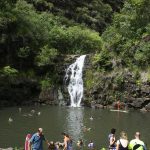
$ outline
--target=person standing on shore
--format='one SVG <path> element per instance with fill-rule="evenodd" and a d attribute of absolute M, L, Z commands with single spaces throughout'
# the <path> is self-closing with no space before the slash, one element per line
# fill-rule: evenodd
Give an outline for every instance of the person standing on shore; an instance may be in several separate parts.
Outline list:
<path fill-rule="evenodd" d="M 112 132 L 108 135 L 109 143 L 109 150 L 116 150 L 116 140 L 115 135 L 116 129 L 112 128 L 111 131 Z"/>
<path fill-rule="evenodd" d="M 25 141 L 25 150 L 30 150 L 30 140 L 32 136 L 31 134 L 27 134 Z"/>
<path fill-rule="evenodd" d="M 140 139 L 140 135 L 141 137 L 140 132 L 136 132 L 135 135 L 135 139 L 134 139 L 130 141 L 128 149 L 131 150 L 147 150 L 147 149 L 143 141 L 141 140 Z"/>
<path fill-rule="evenodd" d="M 126 132 L 122 131 L 121 131 L 120 135 L 120 139 L 117 141 L 116 146 L 116 150 L 128 150 L 128 142 L 129 144 Z"/>
<path fill-rule="evenodd" d="M 38 133 L 33 134 L 33 135 L 30 140 L 30 149 L 35 150 L 43 150 L 43 141 L 46 141 L 49 147 L 49 144 L 47 140 L 45 138 L 43 133 L 43 129 L 41 128 L 39 128 L 37 132 Z"/>

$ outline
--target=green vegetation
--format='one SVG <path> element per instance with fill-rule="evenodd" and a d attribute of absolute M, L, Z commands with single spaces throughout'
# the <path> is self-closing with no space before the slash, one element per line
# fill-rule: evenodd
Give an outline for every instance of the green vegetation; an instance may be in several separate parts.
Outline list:
<path fill-rule="evenodd" d="M 95 72 L 101 72 L 101 71 L 105 72 L 105 76 L 108 78 L 103 86 L 106 87 L 107 91 L 103 90 L 103 94 L 105 92 L 106 96 L 104 97 L 105 101 L 109 100 L 110 102 L 112 96 L 118 95 L 118 93 L 121 93 L 122 97 L 128 97 L 129 95 L 134 97 L 141 96 L 140 94 L 137 94 L 135 87 L 140 88 L 145 84 L 142 82 L 147 82 L 148 78 L 150 61 L 149 62 L 150 56 L 150 34 L 149 30 L 150 26 L 150 1 L 144 0 L 137 0 L 139 1 L 131 0 L 126 0 L 124 5 L 120 12 L 114 14 L 113 20 L 111 24 L 103 33 L 101 37 L 103 42 L 101 51 L 97 52 L 93 58 L 93 63 L 96 68 Z M 130 93 L 128 85 L 131 83 L 134 91 Z M 96 86 L 92 87 L 91 86 L 91 90 L 95 90 Z M 111 83 L 111 84 L 107 83 L 109 78 Z M 96 78 L 92 80 L 97 80 Z M 105 78 L 101 79 L 105 80 Z"/>
<path fill-rule="evenodd" d="M 32 4 L 28 3 L 24 0 L 19 0 L 11 2 L 2 0 L 1 2 L 2 8 L 0 11 L 0 29 L 1 33 L 0 37 L 0 44 L 1 52 L 0 56 L 3 57 L 0 61 L 3 66 L 8 65 L 12 65 L 18 69 L 26 68 L 30 67 L 34 67 L 35 64 L 42 65 L 47 65 L 52 63 L 55 57 L 59 54 L 63 54 L 88 53 L 96 51 L 101 49 L 101 39 L 99 36 L 99 34 L 79 24 L 73 23 L 70 24 L 65 22 L 68 19 L 61 16 L 55 16 L 51 13 L 46 11 L 39 12 L 35 10 L 34 6 Z M 47 1 L 37 1 L 43 4 Z M 19 64 L 17 63 L 19 60 Z"/>
<path fill-rule="evenodd" d="M 124 0 L 115 0 L 117 1 L 109 0 L 82 0 L 78 1 L 74 0 L 56 0 L 58 1 L 52 0 L 32 0 L 34 1 L 27 0 L 28 2 L 33 4 L 38 11 L 48 11 L 54 14 L 55 15 L 63 17 L 63 22 L 66 22 L 70 24 L 71 22 L 81 24 L 88 27 L 92 29 L 100 32 L 104 31 L 104 29 L 111 21 L 112 13 L 115 11 L 119 11 L 123 4 Z M 67 20 L 65 19 L 64 21 L 64 18 L 67 18 Z"/>
<path fill-rule="evenodd" d="M 134 65 L 143 68 L 149 65 L 150 61 L 148 61 L 150 57 L 150 50 L 149 46 L 150 34 L 149 30 L 150 26 L 150 1 L 144 0 L 140 0 L 136 1 L 132 0 L 127 0 L 125 3 L 123 8 L 120 13 L 116 13 L 114 16 L 113 22 L 111 26 L 106 29 L 102 36 L 104 43 L 104 47 L 109 50 L 112 55 L 112 58 L 114 58 L 118 55 L 121 60 L 122 65 L 125 66 L 132 68 Z"/>
<path fill-rule="evenodd" d="M 73 0 L 31 0 L 1 0 L 0 3 L 0 71 L 0 79 L 2 83 L 0 86 L 0 90 L 6 82 L 10 82 L 12 81 L 7 79 L 12 77 L 16 80 L 21 78 L 31 80 L 35 79 L 41 89 L 49 87 L 56 84 L 63 84 L 59 80 L 61 72 L 59 67 L 58 61 L 62 63 L 61 57 L 72 54 L 93 54 L 92 63 L 92 72 L 87 71 L 86 75 L 89 80 L 87 81 L 86 85 L 88 89 L 92 88 L 98 81 L 97 76 L 102 75 L 113 75 L 112 71 L 117 72 L 116 78 L 111 80 L 116 84 L 122 85 L 124 81 L 124 77 L 121 76 L 124 71 L 119 73 L 120 68 L 129 70 L 134 74 L 134 78 L 137 84 L 142 82 L 142 72 L 144 69 L 148 81 L 149 79 L 149 73 L 150 57 L 150 1 L 146 0 L 96 0 L 83 0 L 79 1 Z"/>

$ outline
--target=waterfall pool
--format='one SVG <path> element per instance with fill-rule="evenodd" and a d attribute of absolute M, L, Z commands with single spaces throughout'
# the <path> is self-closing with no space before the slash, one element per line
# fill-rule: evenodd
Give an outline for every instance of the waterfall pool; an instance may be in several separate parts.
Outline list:
<path fill-rule="evenodd" d="M 84 142 L 86 147 L 90 140 L 93 140 L 95 144 L 99 149 L 103 147 L 107 148 L 108 142 L 108 135 L 112 127 L 117 128 L 116 136 L 118 140 L 119 136 L 119 132 L 123 130 L 127 132 L 129 140 L 133 139 L 135 131 L 140 131 L 142 140 L 147 144 L 150 149 L 150 113 L 142 113 L 137 111 L 133 111 L 128 113 L 116 112 L 112 112 L 108 110 L 85 108 L 80 107 L 80 108 L 67 107 L 51 106 L 42 106 L 38 107 L 23 107 L 20 113 L 18 107 L 6 108 L 0 109 L 0 121 L 1 119 L 0 128 L 0 147 L 6 148 L 7 147 L 24 147 L 25 136 L 29 133 L 33 134 L 38 129 L 36 128 L 41 127 L 44 129 L 44 133 L 47 139 L 51 141 L 58 141 L 62 142 L 63 138 L 60 132 L 66 132 L 70 134 L 73 140 L 73 145 L 76 146 L 77 140 L 81 138 Z M 14 120 L 11 122 L 7 122 L 10 116 Z M 45 150 L 46 148 L 46 144 L 44 144 Z"/>

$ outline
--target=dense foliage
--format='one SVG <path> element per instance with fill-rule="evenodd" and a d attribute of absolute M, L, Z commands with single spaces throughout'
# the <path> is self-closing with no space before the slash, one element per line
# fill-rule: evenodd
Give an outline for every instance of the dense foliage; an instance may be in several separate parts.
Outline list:
<path fill-rule="evenodd" d="M 58 1 L 54 0 L 26 0 L 30 3 L 34 3 L 33 4 L 38 11 L 46 11 L 46 10 L 56 15 L 62 16 L 67 18 L 70 20 L 72 20 L 77 23 L 83 24 L 88 27 L 95 30 L 100 32 L 104 31 L 105 27 L 111 22 L 112 12 L 117 11 L 119 11 L 123 4 L 124 0 L 119 0 L 115 1 L 111 0 L 103 0 L 105 1 L 99 0 L 56 0 Z"/>
<path fill-rule="evenodd" d="M 123 7 L 119 13 L 115 13 L 111 25 L 103 32 L 102 36 L 102 50 L 96 53 L 93 58 L 93 65 L 94 67 L 87 71 L 85 84 L 88 89 L 89 93 L 97 93 L 95 94 L 91 94 L 91 98 L 94 95 L 96 102 L 104 104 L 112 103 L 115 99 L 119 99 L 124 102 L 125 100 L 129 100 L 133 98 L 136 102 L 136 98 L 141 98 L 142 100 L 145 95 L 144 92 L 148 89 L 150 81 L 150 36 L 150 0 L 126 0 Z M 144 86 L 145 88 L 143 94 L 141 91 Z"/>
<path fill-rule="evenodd" d="M 117 66 L 124 68 L 129 68 L 136 72 L 140 69 L 149 69 L 150 61 L 150 0 L 126 0 L 124 4 L 124 0 L 54 0 L 1 0 L 0 3 L 0 91 L 8 91 L 7 87 L 13 89 L 18 79 L 36 79 L 42 88 L 54 85 L 58 82 L 57 62 L 62 56 L 70 54 L 86 54 L 90 53 L 94 54 L 93 61 L 93 68 L 92 72 L 88 72 L 87 76 L 93 80 L 93 73 L 95 70 L 100 73 L 103 72 L 110 72 Z M 94 81 L 88 81 L 88 88 L 94 86 Z M 122 78 L 118 77 L 115 81 L 119 83 L 122 82 Z M 25 94 L 31 91 L 30 87 Z"/>
<path fill-rule="evenodd" d="M 96 50 L 101 50 L 101 40 L 98 33 L 84 27 L 75 24 L 70 26 L 63 24 L 62 18 L 58 16 L 54 16 L 53 14 L 45 12 L 37 13 L 32 4 L 28 4 L 25 0 L 18 0 L 18 1 L 11 3 L 8 1 L 2 1 L 1 4 L 3 6 L 0 12 L 0 24 L 1 38 L 0 42 L 1 56 L 1 66 L 8 65 L 12 65 L 20 70 L 22 67 L 27 68 L 35 66 L 35 61 L 40 64 L 40 61 L 47 64 L 48 63 L 50 64 L 56 55 L 60 54 L 70 53 L 87 53 L 92 52 Z M 50 60 L 46 60 L 48 56 Z"/>
<path fill-rule="evenodd" d="M 0 105 L 2 104 L 11 105 L 16 102 L 20 104 L 23 99 L 26 100 L 39 94 L 39 89 L 50 87 L 57 84 L 59 81 L 57 67 L 57 63 L 61 55 L 72 54 L 93 53 L 96 51 L 100 51 L 102 44 L 101 39 L 98 32 L 95 31 L 88 28 L 84 25 L 79 24 L 74 21 L 70 20 L 64 15 L 59 14 L 55 13 L 55 8 L 51 9 L 50 3 L 45 0 L 41 1 L 14 0 L 13 0 L 1 0 L 0 3 L 0 96 L 1 100 Z"/>
<path fill-rule="evenodd" d="M 123 66 L 134 68 L 133 67 L 133 66 L 137 66 L 141 68 L 147 68 L 147 67 L 150 63 L 149 58 L 150 60 L 150 7 L 150 1 L 146 0 L 137 0 L 139 1 L 131 0 L 127 0 L 124 5 L 124 7 L 121 11 L 120 13 L 116 13 L 114 17 L 112 25 L 108 27 L 106 31 L 104 32 L 102 36 L 104 43 L 104 51 L 109 51 L 109 56 L 111 53 L 111 60 L 115 60 L 117 63 L 118 59 Z M 100 60 L 102 59 L 99 56 Z M 102 56 L 105 57 L 105 55 Z"/>

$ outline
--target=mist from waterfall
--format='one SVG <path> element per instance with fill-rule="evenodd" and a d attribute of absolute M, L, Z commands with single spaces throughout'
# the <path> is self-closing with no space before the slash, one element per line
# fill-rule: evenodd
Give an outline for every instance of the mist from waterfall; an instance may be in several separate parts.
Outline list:
<path fill-rule="evenodd" d="M 68 89 L 69 94 L 70 96 L 71 103 L 71 107 L 80 107 L 80 105 L 83 95 L 83 85 L 82 74 L 83 70 L 84 62 L 86 55 L 81 55 L 83 56 L 78 57 L 75 62 L 68 67 L 66 73 L 65 79 L 66 81 L 69 80 Z"/>

